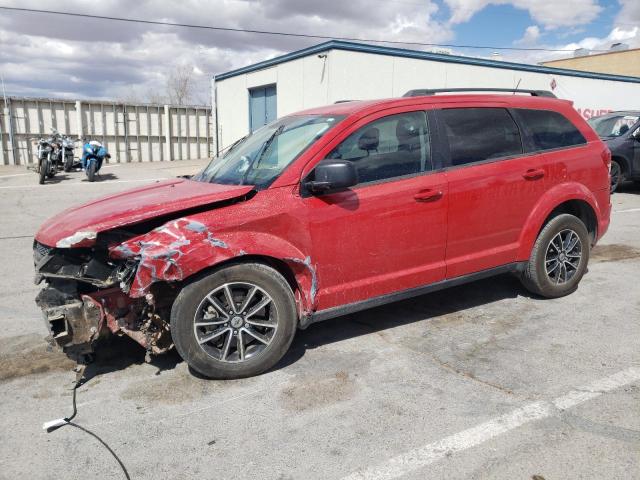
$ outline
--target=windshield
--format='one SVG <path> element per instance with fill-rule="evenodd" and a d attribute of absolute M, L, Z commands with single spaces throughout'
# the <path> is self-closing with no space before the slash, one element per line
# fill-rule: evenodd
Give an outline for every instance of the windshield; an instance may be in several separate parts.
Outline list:
<path fill-rule="evenodd" d="M 258 188 L 267 188 L 282 172 L 293 161 L 331 128 L 345 117 L 341 116 L 306 115 L 285 117 L 257 130 L 232 146 L 223 156 L 214 158 L 202 172 L 192 178 L 197 181 L 223 184 L 240 185 L 254 185 Z"/>
<path fill-rule="evenodd" d="M 628 132 L 639 119 L 639 115 L 613 115 L 609 116 L 605 116 L 592 118 L 587 121 L 600 137 L 618 137 Z"/>

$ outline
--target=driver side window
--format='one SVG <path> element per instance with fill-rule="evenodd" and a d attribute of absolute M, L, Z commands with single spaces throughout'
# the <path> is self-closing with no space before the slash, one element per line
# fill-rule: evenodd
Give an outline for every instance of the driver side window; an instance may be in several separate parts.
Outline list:
<path fill-rule="evenodd" d="M 393 115 L 376 120 L 361 128 L 352 134 L 339 145 L 329 154 L 328 158 L 352 161 L 358 173 L 359 184 L 372 182 L 424 172 L 432 169 L 430 142 L 426 112 L 420 111 Z"/>

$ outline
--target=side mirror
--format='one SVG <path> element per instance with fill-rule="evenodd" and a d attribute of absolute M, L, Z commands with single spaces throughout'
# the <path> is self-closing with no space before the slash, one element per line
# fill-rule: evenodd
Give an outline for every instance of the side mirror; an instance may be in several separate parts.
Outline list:
<path fill-rule="evenodd" d="M 640 127 L 636 129 L 631 135 L 636 141 L 640 141 Z"/>
<path fill-rule="evenodd" d="M 323 160 L 314 168 L 313 180 L 306 181 L 304 185 L 308 190 L 314 194 L 320 194 L 343 189 L 356 185 L 358 181 L 356 169 L 352 162 L 341 160 Z"/>

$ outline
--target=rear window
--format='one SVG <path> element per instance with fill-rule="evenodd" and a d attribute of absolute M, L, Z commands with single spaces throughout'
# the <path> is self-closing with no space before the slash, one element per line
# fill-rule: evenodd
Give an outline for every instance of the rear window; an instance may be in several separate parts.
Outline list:
<path fill-rule="evenodd" d="M 445 129 L 449 144 L 452 165 L 456 166 L 521 154 L 523 151 L 521 139 L 518 128 L 508 111 L 501 108 L 461 108 L 440 110 L 439 114 Z"/>
<path fill-rule="evenodd" d="M 587 143 L 583 135 L 568 119 L 558 112 L 543 110 L 517 109 L 517 114 L 531 139 L 532 146 L 528 149 L 534 151 L 547 150 L 570 147 Z"/>

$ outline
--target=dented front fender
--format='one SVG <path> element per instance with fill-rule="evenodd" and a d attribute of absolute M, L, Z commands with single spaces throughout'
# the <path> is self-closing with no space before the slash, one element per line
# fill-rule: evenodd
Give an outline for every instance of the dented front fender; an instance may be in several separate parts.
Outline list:
<path fill-rule="evenodd" d="M 110 248 L 110 256 L 115 259 L 125 259 L 137 262 L 137 269 L 129 288 L 129 295 L 134 298 L 145 296 L 155 282 L 171 282 L 182 281 L 203 270 L 232 259 L 249 255 L 277 259 L 287 264 L 295 278 L 300 295 L 298 299 L 301 313 L 308 314 L 314 310 L 318 283 L 315 266 L 311 258 L 284 239 L 269 233 L 240 231 L 224 232 L 217 233 L 200 221 L 188 217 L 171 221 L 147 233 Z"/>

